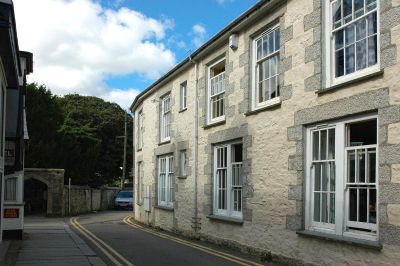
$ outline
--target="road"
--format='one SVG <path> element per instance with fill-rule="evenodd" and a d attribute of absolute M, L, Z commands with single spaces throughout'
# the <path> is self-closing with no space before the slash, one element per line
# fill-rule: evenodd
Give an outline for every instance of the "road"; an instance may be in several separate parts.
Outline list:
<path fill-rule="evenodd" d="M 134 223 L 131 211 L 107 211 L 93 214 L 83 215 L 70 220 L 71 226 L 104 261 L 109 265 L 133 265 L 137 266 L 146 265 L 172 265 L 176 266 L 185 265 L 262 265 L 257 259 L 241 253 L 200 241 L 186 239 L 176 235 L 156 230 Z"/>

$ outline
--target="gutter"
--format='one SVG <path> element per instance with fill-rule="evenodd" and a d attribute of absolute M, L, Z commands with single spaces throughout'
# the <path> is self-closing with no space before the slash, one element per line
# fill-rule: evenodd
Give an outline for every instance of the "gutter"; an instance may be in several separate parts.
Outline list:
<path fill-rule="evenodd" d="M 198 118 L 199 97 L 198 93 L 199 89 L 198 74 L 198 63 L 189 58 L 190 62 L 195 65 L 195 92 L 194 103 L 195 109 L 194 120 L 195 118 L 194 125 L 194 150 L 193 163 L 194 167 L 193 182 L 193 195 L 192 224 L 195 234 L 199 228 L 198 208 L 197 201 L 197 190 L 198 168 L 198 130 L 199 126 L 198 124 L 199 116 Z"/>
<path fill-rule="evenodd" d="M 239 25 L 253 13 L 262 7 L 265 3 L 270 2 L 275 2 L 277 3 L 283 0 L 260 0 L 253 6 L 231 22 L 231 23 L 215 35 L 208 41 L 186 58 L 165 74 L 155 82 L 146 89 L 137 95 L 133 103 L 131 104 L 130 109 L 133 113 L 136 106 L 139 102 L 140 99 L 148 93 L 150 93 L 153 88 L 160 84 L 179 69 L 188 63 L 189 63 L 197 56 L 202 52 L 204 52 L 212 44 L 222 37 L 234 31 L 234 28 Z"/>

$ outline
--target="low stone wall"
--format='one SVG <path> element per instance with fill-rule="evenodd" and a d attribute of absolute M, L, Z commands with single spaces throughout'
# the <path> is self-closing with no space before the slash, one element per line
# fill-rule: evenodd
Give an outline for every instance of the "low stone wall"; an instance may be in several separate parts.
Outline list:
<path fill-rule="evenodd" d="M 114 203 L 114 199 L 120 188 L 103 188 L 93 189 L 86 186 L 71 186 L 70 194 L 71 193 L 69 198 L 69 191 L 68 186 L 64 186 L 64 205 L 65 215 L 75 215 L 88 212 L 95 211 L 105 210 L 113 208 Z M 69 199 L 71 200 L 69 207 Z"/>

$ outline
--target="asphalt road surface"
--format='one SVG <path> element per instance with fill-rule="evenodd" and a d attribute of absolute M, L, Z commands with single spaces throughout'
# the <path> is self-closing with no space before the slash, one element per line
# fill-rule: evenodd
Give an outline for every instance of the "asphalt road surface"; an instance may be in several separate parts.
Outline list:
<path fill-rule="evenodd" d="M 203 265 L 265 265 L 259 259 L 254 257 L 204 242 L 195 240 L 190 240 L 167 232 L 154 230 L 136 223 L 131 219 L 132 211 L 108 211 L 79 216 L 70 220 L 73 230 L 80 234 L 90 247 L 109 265 L 127 265 L 131 266 L 152 265 Z"/>

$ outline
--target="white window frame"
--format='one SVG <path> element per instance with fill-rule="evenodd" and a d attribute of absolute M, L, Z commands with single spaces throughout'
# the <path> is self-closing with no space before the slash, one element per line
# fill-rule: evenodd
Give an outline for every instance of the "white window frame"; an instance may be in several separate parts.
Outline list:
<path fill-rule="evenodd" d="M 257 41 L 261 39 L 266 35 L 274 31 L 280 27 L 279 23 L 269 28 L 261 34 L 254 38 L 252 42 L 252 68 L 251 72 L 252 78 L 252 109 L 255 110 L 266 107 L 273 106 L 277 105 L 281 103 L 281 99 L 280 95 L 271 99 L 259 103 L 258 98 L 259 100 L 258 83 L 259 83 L 258 76 L 258 71 L 257 48 Z M 279 87 L 279 79 L 280 73 L 279 75 L 280 53 L 280 47 L 279 49 L 270 54 L 261 60 L 263 61 L 268 60 L 274 56 L 278 55 L 277 78 L 277 82 Z"/>
<path fill-rule="evenodd" d="M 222 84 L 224 86 L 223 90 L 218 93 L 214 95 L 211 95 L 211 72 L 213 68 L 222 62 L 226 62 L 225 58 L 221 58 L 207 68 L 207 75 L 208 79 L 207 84 L 207 96 L 208 94 L 207 101 L 207 118 L 208 124 L 219 123 L 217 122 L 224 121 L 225 119 L 226 104 L 225 93 L 226 89 L 225 88 L 225 78 L 226 78 L 225 74 L 226 70 L 223 72 L 212 78 L 215 78 L 219 76 L 224 76 Z M 220 116 L 215 118 L 212 118 L 212 106 L 211 101 L 212 97 L 216 97 L 222 95 L 223 95 L 224 99 L 223 110 L 223 115 Z"/>
<path fill-rule="evenodd" d="M 174 179 L 174 160 L 172 155 L 170 156 L 162 156 L 158 158 L 158 205 L 170 208 L 173 208 L 174 204 L 174 188 L 175 184 Z M 164 192 L 165 197 L 161 197 L 163 192 Z M 165 164 L 164 166 L 161 164 Z"/>
<path fill-rule="evenodd" d="M 187 81 L 186 81 L 180 84 L 180 111 L 186 110 L 187 108 Z"/>
<path fill-rule="evenodd" d="M 333 29 L 332 8 L 334 3 L 342 0 L 337 0 L 333 1 L 324 1 L 324 15 L 325 21 L 324 25 L 325 48 L 324 57 L 326 62 L 325 73 L 325 88 L 328 88 L 357 79 L 362 77 L 371 75 L 381 71 L 380 44 L 380 0 L 376 0 L 377 26 L 377 63 L 374 65 L 354 72 L 337 78 L 335 76 L 335 49 L 334 42 Z M 340 27 L 341 28 L 354 23 L 358 20 L 364 17 L 369 14 L 376 12 L 374 11 L 370 11 L 361 16 L 345 24 Z"/>
<path fill-rule="evenodd" d="M 368 116 L 361 116 L 350 119 L 345 119 L 339 120 L 329 123 L 308 127 L 306 135 L 306 196 L 305 223 L 306 230 L 313 231 L 354 238 L 375 241 L 379 239 L 379 171 L 379 150 L 378 146 L 379 140 L 379 130 L 378 132 L 379 123 L 377 115 L 370 115 Z M 376 155 L 376 191 L 377 195 L 376 202 L 376 233 L 357 231 L 346 231 L 346 226 L 348 223 L 347 213 L 348 209 L 346 186 L 346 180 L 347 176 L 346 171 L 346 125 L 351 123 L 371 120 L 374 119 L 378 122 L 376 130 L 377 134 Z M 312 132 L 315 130 L 328 129 L 335 128 L 335 167 L 335 223 L 331 224 L 316 222 L 313 221 L 313 199 L 312 195 L 314 185 L 312 181 Z"/>
<path fill-rule="evenodd" d="M 181 150 L 180 155 L 180 172 L 181 176 L 187 176 L 187 166 L 188 162 L 187 151 L 185 150 Z"/>
<path fill-rule="evenodd" d="M 242 144 L 242 154 L 243 152 L 243 143 L 239 141 L 226 144 L 218 145 L 214 146 L 213 152 L 214 158 L 213 181 L 213 213 L 214 215 L 230 217 L 239 219 L 243 219 L 243 192 L 242 188 L 243 176 L 242 168 L 243 166 L 243 162 L 232 162 L 232 153 L 231 155 L 232 147 L 236 144 Z M 218 190 L 218 176 L 217 171 L 223 168 L 218 168 L 218 157 L 217 153 L 218 149 L 222 149 L 226 147 L 227 165 L 222 169 L 226 169 L 226 209 L 222 209 L 218 208 L 218 199 L 219 195 Z M 240 203 L 241 201 L 241 211 L 235 211 L 233 205 L 234 205 L 233 198 L 233 193 L 235 193 L 234 187 L 232 183 L 232 174 L 234 171 L 234 165 L 239 166 L 239 172 L 241 176 L 240 185 L 235 187 L 239 188 L 241 192 Z"/>
<path fill-rule="evenodd" d="M 138 113 L 137 120 L 137 147 L 138 149 L 142 149 L 144 144 L 143 139 L 143 112 L 141 109 Z"/>
<path fill-rule="evenodd" d="M 166 95 L 161 98 L 160 115 L 160 142 L 165 142 L 170 140 L 171 119 L 171 96 L 169 92 L 167 95 Z"/>

